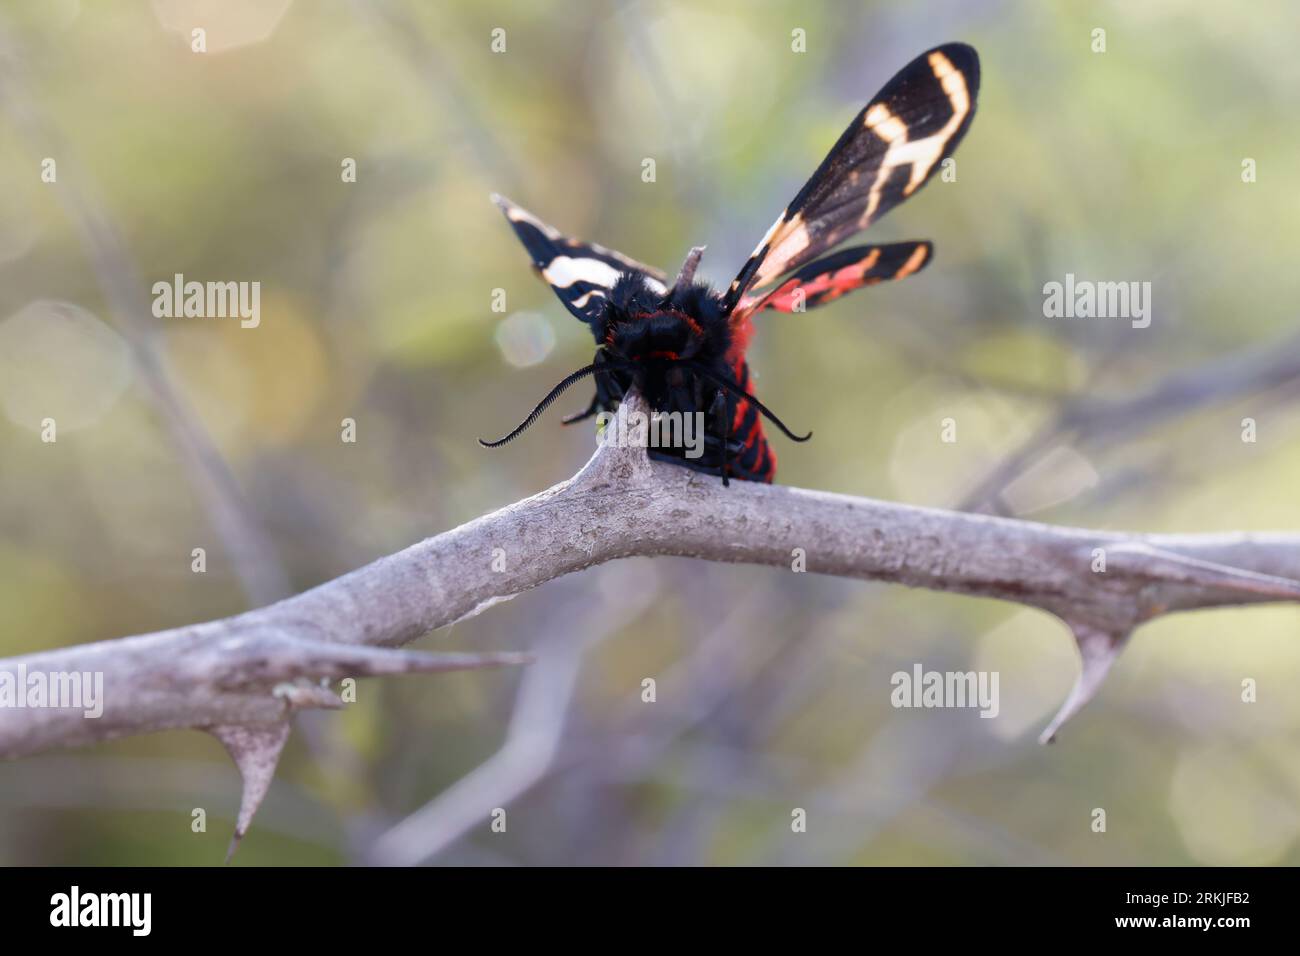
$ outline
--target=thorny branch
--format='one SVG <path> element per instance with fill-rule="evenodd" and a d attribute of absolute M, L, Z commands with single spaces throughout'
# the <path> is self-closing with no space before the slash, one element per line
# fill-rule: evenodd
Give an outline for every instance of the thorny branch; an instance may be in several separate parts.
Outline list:
<path fill-rule="evenodd" d="M 923 508 L 785 487 L 738 482 L 725 489 L 717 479 L 648 459 L 643 449 L 601 445 L 586 466 L 565 482 L 286 600 L 230 618 L 155 633 L 0 660 L 0 672 L 104 673 L 103 715 L 89 720 L 78 710 L 35 708 L 6 710 L 0 722 L 0 756 L 12 757 L 154 730 L 194 727 L 214 733 L 228 747 L 246 781 L 236 835 L 243 835 L 272 777 L 292 712 L 342 703 L 320 680 L 524 663 L 523 655 L 434 654 L 399 650 L 395 647 L 568 573 L 632 555 L 671 555 L 790 568 L 799 548 L 810 572 L 882 581 L 1010 601 L 1051 612 L 1070 627 L 1081 654 L 1081 671 L 1076 686 L 1040 739 L 1046 741 L 1093 696 L 1134 628 L 1162 614 L 1199 608 L 1300 599 L 1300 534 L 1148 535 L 1057 527 L 1025 521 Z M 619 414 L 645 410 L 639 398 L 629 397 Z"/>

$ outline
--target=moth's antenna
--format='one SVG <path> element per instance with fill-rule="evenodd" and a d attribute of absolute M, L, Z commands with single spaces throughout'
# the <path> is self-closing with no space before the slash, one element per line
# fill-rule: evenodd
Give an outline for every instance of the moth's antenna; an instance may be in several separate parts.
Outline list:
<path fill-rule="evenodd" d="M 508 443 L 533 424 L 562 393 L 577 382 L 590 375 L 608 371 L 625 369 L 626 365 L 622 363 L 596 362 L 572 373 L 555 386 L 536 406 L 523 422 L 503 438 L 490 442 L 480 438 L 478 443 L 487 448 L 496 448 Z"/>
<path fill-rule="evenodd" d="M 734 383 L 719 376 L 697 363 L 690 361 L 683 361 L 678 364 L 691 369 L 702 377 L 738 397 L 743 398 L 752 405 L 765 417 L 774 423 L 787 437 L 796 442 L 807 442 L 812 436 L 811 430 L 807 435 L 801 436 L 796 435 L 773 413 L 755 397 Z"/>
<path fill-rule="evenodd" d="M 694 276 L 706 246 L 696 246 L 691 249 L 687 256 L 671 291 L 683 291 L 690 287 L 694 280 Z"/>

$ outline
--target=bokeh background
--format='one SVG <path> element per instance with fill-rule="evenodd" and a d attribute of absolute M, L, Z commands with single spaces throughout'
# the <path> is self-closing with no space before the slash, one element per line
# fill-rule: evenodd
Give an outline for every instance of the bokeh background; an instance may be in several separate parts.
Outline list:
<path fill-rule="evenodd" d="M 936 181 L 872 230 L 873 239 L 933 238 L 938 255 L 924 274 L 802 315 L 768 315 L 752 348 L 759 394 L 794 427 L 818 433 L 803 447 L 774 438 L 782 483 L 1093 527 L 1159 531 L 1296 529 L 1300 512 L 1300 339 L 1296 339 L 1300 64 L 1293 51 L 1300 13 L 1289 0 L 1228 6 L 1214 0 L 852 2 L 433 3 L 254 0 L 19 1 L 0 14 L 0 657 L 220 617 L 319 582 L 569 477 L 593 450 L 591 431 L 560 428 L 558 409 L 508 449 L 488 453 L 474 439 L 504 433 L 560 376 L 590 360 L 592 341 L 539 281 L 487 193 L 499 190 L 569 232 L 674 271 L 690 244 L 708 243 L 702 274 L 725 284 L 860 106 L 901 66 L 933 44 L 961 38 L 980 50 L 984 85 L 953 183 Z M 237 865 L 355 863 L 387 828 L 418 811 L 434 863 L 1297 864 L 1300 847 L 1300 609 L 1269 607 L 1178 615 L 1139 630 L 1100 695 L 1049 749 L 1034 741 L 1077 673 L 1072 641 L 1058 621 L 1012 605 L 758 568 L 634 559 L 561 580 L 421 641 L 434 649 L 534 649 L 533 668 L 364 682 L 346 712 L 303 719 Z M 0 863 L 207 864 L 221 861 L 238 798 L 237 775 L 214 738 L 181 731 L 0 764 Z M 891 709 L 889 675 L 919 662 L 929 669 L 999 671 L 1002 714 Z M 1153 283 L 1153 324 L 1043 317 L 1042 285 L 1065 276 Z M 191 279 L 260 281 L 262 323 L 152 317 L 149 286 L 178 272 Z M 237 500 L 248 535 L 232 534 L 220 501 Z M 507 833 L 490 833 L 488 811 L 508 808 Z M 808 833 L 791 834 L 791 808 L 808 810 Z M 1258 703 L 1240 702 L 1242 679 L 1259 681 Z M 192 548 L 207 548 L 208 572 L 191 573 Z M 191 833 L 192 808 L 208 810 L 208 832 Z M 42 158 L 56 158 L 58 183 L 41 182 Z M 45 416 L 58 420 L 57 443 L 40 441 Z M 190 50 L 193 27 L 207 29 L 207 53 Z M 958 421 L 958 442 L 939 441 L 945 417 Z M 1108 811 L 1107 833 L 1090 830 L 1095 807 Z M 658 701 L 641 702 L 645 677 L 657 679 Z M 507 290 L 507 313 L 490 311 L 495 288 Z M 359 440 L 339 441 L 349 416 Z"/>

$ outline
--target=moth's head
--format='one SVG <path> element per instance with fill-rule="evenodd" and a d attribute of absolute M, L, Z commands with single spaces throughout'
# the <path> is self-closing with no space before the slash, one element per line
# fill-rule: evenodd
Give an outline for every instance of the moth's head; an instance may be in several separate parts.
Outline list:
<path fill-rule="evenodd" d="M 652 285 L 637 273 L 625 273 L 608 296 L 601 340 L 611 358 L 642 364 L 648 369 L 682 361 L 710 360 L 726 348 L 725 323 L 719 323 L 718 297 L 705 285 L 695 282 L 694 274 L 704 247 L 696 247 L 691 251 L 675 283 L 665 290 L 662 285 Z"/>
<path fill-rule="evenodd" d="M 570 374 L 552 389 L 521 424 L 501 439 L 491 442 L 480 439 L 482 445 L 493 448 L 506 444 L 530 426 L 562 392 L 588 376 L 611 373 L 629 376 L 652 408 L 661 409 L 670 394 L 705 386 L 747 401 L 794 441 L 807 441 L 812 435 L 796 436 L 738 382 L 734 381 L 729 367 L 717 365 L 729 352 L 731 336 L 729 313 L 721 296 L 693 278 L 704 247 L 693 248 L 673 286 L 666 289 L 661 282 L 650 280 L 640 270 L 622 273 L 603 299 L 604 308 L 596 320 L 598 334 L 604 350 L 591 364 Z"/>

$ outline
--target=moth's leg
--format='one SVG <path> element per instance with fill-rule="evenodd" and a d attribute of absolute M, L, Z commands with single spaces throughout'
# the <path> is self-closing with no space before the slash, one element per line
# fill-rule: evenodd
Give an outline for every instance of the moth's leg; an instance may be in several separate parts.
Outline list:
<path fill-rule="evenodd" d="M 625 396 L 625 391 L 613 372 L 596 372 L 597 390 L 604 389 L 604 401 L 607 407 L 612 408 L 621 402 Z"/>
<path fill-rule="evenodd" d="M 716 477 L 721 475 L 720 467 L 716 464 L 708 464 L 674 455 L 657 449 L 651 448 L 646 451 L 651 459 L 665 462 Z M 729 467 L 730 477 L 735 477 L 739 480 L 755 480 L 752 474 L 741 468 L 733 461 Z M 718 444 L 716 438 L 713 443 Z"/>
<path fill-rule="evenodd" d="M 708 413 L 716 418 L 721 414 L 721 419 L 718 423 L 719 429 L 722 433 L 722 458 L 720 472 L 724 487 L 729 486 L 728 468 L 730 457 L 731 433 L 731 423 L 730 404 L 727 393 L 719 388 L 714 397 Z"/>
<path fill-rule="evenodd" d="M 586 410 L 568 415 L 562 418 L 562 425 L 568 425 L 579 422 L 596 415 L 602 406 L 601 397 L 598 389 Z"/>
<path fill-rule="evenodd" d="M 595 382 L 596 391 L 589 405 L 584 411 L 571 414 L 562 418 L 562 424 L 567 425 L 582 421 L 595 415 L 603 408 L 609 407 L 610 393 L 604 379 L 609 373 L 602 369 L 596 371 L 593 377 Z M 602 365 L 606 364 L 603 351 L 597 351 L 593 364 Z"/>
<path fill-rule="evenodd" d="M 702 470 L 703 466 L 700 466 L 691 461 L 667 451 L 652 447 L 648 447 L 646 451 L 648 457 L 654 460 L 666 462 L 692 468 L 695 470 Z"/>
<path fill-rule="evenodd" d="M 718 476 L 719 471 L 716 465 L 703 464 L 695 460 L 688 459 L 659 449 L 650 448 L 646 451 L 650 458 L 657 461 L 662 461 L 713 476 Z"/>
<path fill-rule="evenodd" d="M 704 446 L 706 450 L 713 452 L 721 452 L 724 443 L 723 439 L 710 435 L 706 435 L 704 439 Z M 739 455 L 743 448 L 743 444 L 739 438 L 733 436 L 726 444 L 732 455 Z"/>
<path fill-rule="evenodd" d="M 730 449 L 732 438 L 731 432 L 734 419 L 734 413 L 732 408 L 729 394 L 724 394 L 723 399 L 723 412 L 725 419 L 724 446 L 722 469 L 722 482 L 724 487 L 729 486 Z"/>

